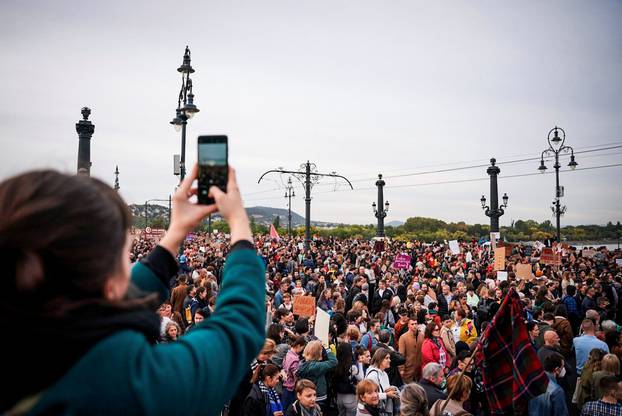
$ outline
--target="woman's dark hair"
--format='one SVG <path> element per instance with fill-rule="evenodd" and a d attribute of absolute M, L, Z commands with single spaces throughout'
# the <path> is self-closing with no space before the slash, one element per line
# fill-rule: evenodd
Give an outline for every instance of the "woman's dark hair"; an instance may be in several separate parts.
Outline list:
<path fill-rule="evenodd" d="M 427 338 L 431 339 L 433 338 L 433 334 L 432 334 L 435 328 L 437 327 L 441 328 L 439 327 L 441 326 L 434 322 L 432 322 L 428 324 L 427 323 L 424 334 L 426 339 Z"/>
<path fill-rule="evenodd" d="M 17 305 L 23 310 L 28 305 L 44 305 L 56 299 L 55 313 L 62 313 L 63 307 L 69 306 L 70 300 L 103 299 L 104 284 L 109 276 L 122 266 L 122 250 L 125 245 L 128 231 L 132 224 L 129 209 L 117 192 L 100 180 L 88 177 L 62 174 L 51 170 L 29 172 L 13 177 L 0 184 L 0 256 L 4 276 L 0 288 L 0 306 Z"/>
<path fill-rule="evenodd" d="M 268 328 L 267 334 L 267 338 L 269 338 L 273 340 L 276 344 L 280 344 L 281 342 L 281 334 L 280 334 L 283 330 L 283 325 L 282 325 L 278 323 L 272 323 Z"/>
<path fill-rule="evenodd" d="M 425 309 L 422 309 L 417 312 L 417 323 L 420 324 L 425 324 L 427 312 Z"/>
<path fill-rule="evenodd" d="M 279 367 L 273 364 L 260 364 L 258 367 L 258 371 L 254 371 L 252 381 L 253 384 L 259 381 L 264 381 L 266 377 L 272 377 L 279 373 Z"/>
<path fill-rule="evenodd" d="M 352 346 L 348 343 L 342 342 L 337 346 L 336 353 L 336 357 L 338 362 L 334 372 L 334 376 L 335 380 L 341 380 L 346 379 L 349 375 L 351 370 L 353 354 L 352 353 Z"/>

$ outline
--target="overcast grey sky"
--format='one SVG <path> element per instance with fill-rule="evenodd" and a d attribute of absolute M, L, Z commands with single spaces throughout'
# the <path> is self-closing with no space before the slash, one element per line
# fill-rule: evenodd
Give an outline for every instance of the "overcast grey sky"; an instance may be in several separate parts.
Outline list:
<path fill-rule="evenodd" d="M 261 172 L 280 166 L 293 170 L 308 159 L 323 172 L 335 171 L 356 181 L 354 193 L 327 181 L 313 190 L 312 219 L 353 223 L 372 223 L 371 202 L 376 199 L 375 178 L 380 171 L 387 176 L 385 194 L 391 205 L 387 221 L 422 215 L 450 221 L 486 222 L 478 198 L 490 192 L 485 168 L 394 178 L 389 176 L 486 163 L 493 155 L 500 161 L 538 156 L 547 145 L 546 133 L 557 124 L 567 131 L 567 143 L 578 151 L 622 143 L 622 1 L 431 2 L 427 1 L 260 1 L 145 2 L 25 1 L 5 0 L 0 3 L 0 179 L 30 169 L 48 167 L 75 172 L 78 142 L 75 127 L 82 106 L 90 106 L 96 127 L 91 149 L 93 175 L 113 183 L 115 165 L 119 165 L 122 195 L 131 203 L 142 203 L 149 198 L 166 198 L 177 182 L 172 173 L 172 155 L 180 151 L 180 136 L 168 123 L 174 115 L 180 80 L 177 73 L 186 43 L 191 47 L 195 101 L 201 111 L 188 125 L 188 162 L 196 159 L 196 137 L 201 134 L 228 134 L 230 142 L 230 163 L 236 167 L 247 205 L 287 207 L 279 176 L 257 185 Z M 621 167 L 561 173 L 568 209 L 562 224 L 602 223 L 622 220 Z M 509 178 L 503 176 L 537 172 L 538 161 L 501 165 L 500 194 L 507 191 L 511 203 L 500 224 L 507 225 L 514 219 L 553 219 L 549 208 L 554 192 L 554 174 Z M 622 163 L 622 148 L 576 155 L 580 168 Z M 303 189 L 298 187 L 292 209 L 304 215 Z M 480 178 L 484 181 L 420 185 Z"/>

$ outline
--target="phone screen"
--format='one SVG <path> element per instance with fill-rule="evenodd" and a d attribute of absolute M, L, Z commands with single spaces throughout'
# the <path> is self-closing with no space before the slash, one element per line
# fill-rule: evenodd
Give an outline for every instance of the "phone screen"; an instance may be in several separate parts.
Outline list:
<path fill-rule="evenodd" d="M 211 204 L 215 202 L 208 196 L 210 186 L 216 186 L 226 193 L 226 186 L 228 179 L 228 159 L 227 136 L 200 136 L 198 142 L 198 154 L 199 174 L 198 183 L 199 187 L 198 194 L 198 202 L 201 204 Z"/>
<path fill-rule="evenodd" d="M 204 167 L 227 166 L 227 143 L 198 143 L 199 153 L 199 163 L 200 167 Z"/>

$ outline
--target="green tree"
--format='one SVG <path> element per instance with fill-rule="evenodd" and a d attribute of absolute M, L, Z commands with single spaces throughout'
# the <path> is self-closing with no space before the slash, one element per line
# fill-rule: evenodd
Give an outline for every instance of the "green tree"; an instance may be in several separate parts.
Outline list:
<path fill-rule="evenodd" d="M 274 227 L 278 230 L 280 227 L 280 216 L 278 215 L 274 217 L 273 223 Z"/>

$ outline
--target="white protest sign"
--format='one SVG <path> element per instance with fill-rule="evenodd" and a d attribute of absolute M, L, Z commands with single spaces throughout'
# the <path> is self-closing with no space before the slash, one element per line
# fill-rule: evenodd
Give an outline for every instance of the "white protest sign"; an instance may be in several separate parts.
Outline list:
<path fill-rule="evenodd" d="M 316 310 L 316 316 L 315 321 L 314 334 L 322 343 L 327 348 L 329 344 L 329 335 L 330 319 L 330 315 L 319 307 Z"/>
<path fill-rule="evenodd" d="M 452 252 L 452 254 L 456 255 L 460 253 L 460 248 L 457 240 L 452 240 L 450 241 L 449 242 L 449 247 Z"/>
<path fill-rule="evenodd" d="M 466 255 L 466 262 L 468 263 L 472 262 L 472 256 L 471 252 L 467 252 Z"/>
<path fill-rule="evenodd" d="M 621 267 L 622 267 L 622 258 L 618 258 L 620 259 L 616 259 L 616 264 Z"/>
<path fill-rule="evenodd" d="M 508 272 L 506 271 L 497 271 L 497 279 L 500 281 L 507 281 L 508 277 Z"/>

